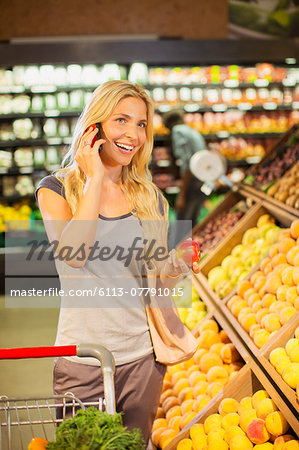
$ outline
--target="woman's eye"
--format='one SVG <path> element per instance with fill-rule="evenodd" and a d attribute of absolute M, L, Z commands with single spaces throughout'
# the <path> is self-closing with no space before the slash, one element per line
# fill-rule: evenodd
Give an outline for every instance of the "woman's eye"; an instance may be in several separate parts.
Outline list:
<path fill-rule="evenodd" d="M 123 118 L 119 118 L 116 120 L 120 123 L 124 123 L 125 121 L 125 119 Z"/>
<path fill-rule="evenodd" d="M 142 122 L 138 125 L 142 128 L 145 128 L 146 126 L 146 124 Z"/>

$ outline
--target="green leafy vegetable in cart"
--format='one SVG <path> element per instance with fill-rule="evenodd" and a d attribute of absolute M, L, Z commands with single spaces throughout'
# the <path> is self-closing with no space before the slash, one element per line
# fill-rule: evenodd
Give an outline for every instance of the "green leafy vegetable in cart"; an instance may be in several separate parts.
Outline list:
<path fill-rule="evenodd" d="M 51 450 L 138 450 L 145 449 L 145 444 L 140 430 L 136 429 L 129 431 L 122 425 L 122 417 L 120 413 L 113 415 L 109 415 L 108 413 L 99 411 L 93 407 L 89 407 L 85 411 L 79 410 L 74 417 L 66 420 L 56 429 L 56 440 L 49 443 L 47 448 Z"/>

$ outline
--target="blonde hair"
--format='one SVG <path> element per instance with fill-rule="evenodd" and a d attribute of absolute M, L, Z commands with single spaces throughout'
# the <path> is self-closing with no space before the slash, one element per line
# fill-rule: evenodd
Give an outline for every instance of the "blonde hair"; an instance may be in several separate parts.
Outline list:
<path fill-rule="evenodd" d="M 121 188 L 126 195 L 132 207 L 140 219 L 161 219 L 161 209 L 158 204 L 163 204 L 164 216 L 168 218 L 168 203 L 159 190 L 152 181 L 152 176 L 148 168 L 153 145 L 153 121 L 154 109 L 153 102 L 142 87 L 127 81 L 109 81 L 97 87 L 93 93 L 92 97 L 84 109 L 78 120 L 75 128 L 72 142 L 69 149 L 62 162 L 62 168 L 57 171 L 55 175 L 62 183 L 64 187 L 66 199 L 73 213 L 76 209 L 78 203 L 82 195 L 86 180 L 86 176 L 75 160 L 75 156 L 78 148 L 80 139 L 85 130 L 94 123 L 105 121 L 110 116 L 121 99 L 128 97 L 134 97 L 143 100 L 146 105 L 147 115 L 146 139 L 144 144 L 133 157 L 129 165 L 123 167 L 121 179 Z"/>

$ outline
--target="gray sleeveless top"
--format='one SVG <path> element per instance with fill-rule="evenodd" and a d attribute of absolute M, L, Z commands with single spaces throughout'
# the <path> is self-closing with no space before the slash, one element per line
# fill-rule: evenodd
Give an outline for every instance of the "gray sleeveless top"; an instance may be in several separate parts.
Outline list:
<path fill-rule="evenodd" d="M 140 246 L 143 241 L 142 228 L 138 218 L 130 213 L 122 216 L 111 218 L 106 218 L 100 215 L 95 239 L 96 247 L 99 251 L 94 253 L 94 260 L 88 260 L 83 268 L 74 268 L 59 259 L 55 261 L 63 292 L 55 345 L 68 345 L 82 343 L 93 343 L 103 345 L 113 353 L 117 365 L 128 363 L 143 357 L 153 352 L 152 344 L 141 292 L 142 282 L 141 275 L 142 267 L 137 258 L 125 258 L 134 241 Z M 46 176 L 38 185 L 36 192 L 42 187 L 50 189 L 64 197 L 63 184 L 55 176 Z M 98 361 L 93 358 L 70 357 L 69 359 L 81 363 L 93 365 L 99 365 Z M 112 250 L 108 255 L 103 252 L 104 257 L 97 257 L 103 247 Z M 123 250 L 116 251 L 116 247 Z"/>

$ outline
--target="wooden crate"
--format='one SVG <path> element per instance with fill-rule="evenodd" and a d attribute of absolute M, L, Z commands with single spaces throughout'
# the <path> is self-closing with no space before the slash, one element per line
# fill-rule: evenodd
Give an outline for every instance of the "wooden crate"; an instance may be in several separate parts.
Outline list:
<path fill-rule="evenodd" d="M 273 340 L 269 341 L 260 351 L 259 360 L 264 369 L 269 375 L 278 389 L 280 390 L 296 411 L 299 418 L 299 401 L 296 394 L 295 390 L 288 386 L 285 382 L 281 376 L 272 365 L 269 360 L 269 356 L 272 350 L 279 347 L 285 347 L 288 340 L 294 337 L 295 330 L 299 325 L 299 311 L 289 321 L 286 325 L 284 332 L 276 335 Z"/>
<path fill-rule="evenodd" d="M 258 218 L 264 214 L 269 214 L 274 217 L 279 224 L 284 227 L 289 227 L 292 222 L 296 217 L 289 213 L 278 208 L 271 204 L 260 201 L 251 208 L 234 228 L 233 233 L 229 233 L 221 242 L 220 245 L 205 258 L 201 267 L 200 273 L 195 275 L 197 278 L 203 289 L 211 299 L 215 305 L 223 305 L 232 294 L 231 292 L 226 298 L 221 300 L 217 295 L 210 287 L 208 283 L 208 272 L 214 267 L 220 265 L 223 259 L 230 254 L 233 248 L 237 245 L 241 243 L 245 231 L 256 226 Z M 258 268 L 259 264 L 255 267 L 254 267 L 248 277 Z"/>
<path fill-rule="evenodd" d="M 257 391 L 261 389 L 266 390 L 279 409 L 285 417 L 293 431 L 290 430 L 287 432 L 295 435 L 299 433 L 299 425 L 297 417 L 284 401 L 283 399 L 260 368 L 254 361 L 249 361 L 239 372 L 233 380 L 233 382 L 228 384 L 224 387 L 223 391 L 218 393 L 214 398 L 212 402 L 207 405 L 172 441 L 164 450 L 175 450 L 179 441 L 189 436 L 189 431 L 192 425 L 196 423 L 204 423 L 205 419 L 212 414 L 217 413 L 221 401 L 225 398 L 233 398 L 238 401 L 247 396 L 251 396 Z"/>

